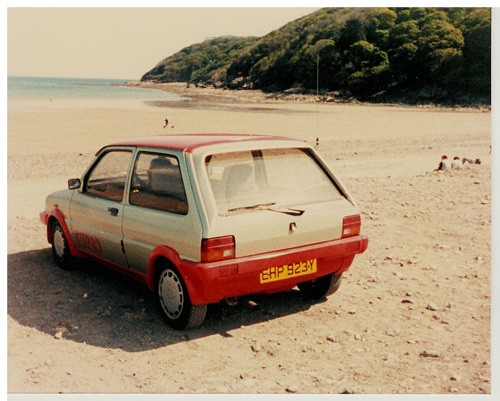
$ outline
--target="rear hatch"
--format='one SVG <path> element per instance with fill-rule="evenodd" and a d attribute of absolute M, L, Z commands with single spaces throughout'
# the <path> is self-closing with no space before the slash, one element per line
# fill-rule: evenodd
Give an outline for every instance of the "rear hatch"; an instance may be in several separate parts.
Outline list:
<path fill-rule="evenodd" d="M 208 177 L 217 215 L 212 221 L 207 234 L 211 237 L 233 235 L 235 240 L 235 257 L 241 257 L 273 251 L 283 250 L 328 241 L 342 237 L 343 217 L 358 214 L 357 207 L 330 172 L 310 148 L 279 148 L 214 154 L 205 158 L 205 166 Z"/>

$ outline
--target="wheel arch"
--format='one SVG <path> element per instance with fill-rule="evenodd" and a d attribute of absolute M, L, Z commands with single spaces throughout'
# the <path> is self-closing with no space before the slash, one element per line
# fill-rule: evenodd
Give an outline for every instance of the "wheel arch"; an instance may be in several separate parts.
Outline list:
<path fill-rule="evenodd" d="M 191 279 L 183 265 L 182 260 L 177 252 L 173 249 L 165 245 L 160 245 L 154 249 L 151 253 L 148 268 L 148 280 L 147 284 L 150 291 L 155 292 L 158 277 L 161 272 L 163 267 L 171 266 L 177 270 L 181 276 L 186 286 L 190 299 L 196 298 L 196 291 Z"/>
<path fill-rule="evenodd" d="M 162 270 L 167 267 L 172 267 L 177 270 L 175 265 L 169 258 L 164 255 L 158 255 L 153 259 L 148 268 L 149 272 L 148 273 L 148 287 L 151 291 L 155 291 L 155 287 L 158 281 L 158 279 Z"/>
<path fill-rule="evenodd" d="M 49 214 L 47 221 L 47 239 L 50 244 L 52 244 L 52 233 L 53 225 L 57 222 L 61 227 L 66 237 L 71 254 L 76 257 L 85 257 L 86 255 L 79 250 L 74 244 L 68 228 L 66 224 L 64 216 L 62 212 L 58 209 L 53 209 Z"/>

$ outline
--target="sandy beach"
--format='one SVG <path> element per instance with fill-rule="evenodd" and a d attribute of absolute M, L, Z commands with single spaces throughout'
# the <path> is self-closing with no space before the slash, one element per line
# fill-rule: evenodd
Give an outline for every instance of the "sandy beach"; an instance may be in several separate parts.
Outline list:
<path fill-rule="evenodd" d="M 186 88 L 185 83 L 156 86 L 185 96 L 183 101 L 136 107 L 107 106 L 94 108 L 40 101 L 36 104 L 8 103 L 7 308 L 8 393 L 21 393 L 320 394 L 488 394 L 492 391 L 491 324 L 491 110 L 320 103 L 302 97 L 283 101 L 258 92 L 233 92 L 216 89 Z M 356 258 L 339 291 L 322 303 L 304 303 L 296 291 L 252 298 L 260 307 L 255 311 L 243 302 L 232 308 L 224 304 L 210 305 L 204 326 L 184 332 L 174 331 L 164 324 L 146 287 L 92 263 L 71 273 L 55 267 L 43 227 L 38 218 L 47 194 L 66 187 L 68 178 L 80 177 L 100 147 L 116 140 L 142 136 L 214 132 L 285 135 L 319 144 L 319 150 L 359 203 L 362 213 L 362 231 L 370 237 L 368 251 Z M 480 165 L 471 164 L 456 172 L 434 172 L 443 154 L 482 160 Z M 168 116 L 170 126 L 162 128 Z"/>

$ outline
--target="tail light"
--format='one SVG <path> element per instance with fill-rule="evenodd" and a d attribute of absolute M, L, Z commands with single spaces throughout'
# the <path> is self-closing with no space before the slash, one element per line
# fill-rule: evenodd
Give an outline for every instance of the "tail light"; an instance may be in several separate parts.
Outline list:
<path fill-rule="evenodd" d="M 360 232 L 361 224 L 361 220 L 360 215 L 352 215 L 354 216 L 350 216 L 344 217 L 343 222 L 342 238 L 354 236 L 359 234 Z"/>
<path fill-rule="evenodd" d="M 202 239 L 201 248 L 201 262 L 211 262 L 223 260 L 230 259 L 235 257 L 235 241 L 234 236 L 225 236 L 221 237 L 206 239 Z"/>

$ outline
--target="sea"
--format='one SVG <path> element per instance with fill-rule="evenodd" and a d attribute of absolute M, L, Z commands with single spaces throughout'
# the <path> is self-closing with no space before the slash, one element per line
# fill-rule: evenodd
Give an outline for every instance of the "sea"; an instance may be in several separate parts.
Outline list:
<path fill-rule="evenodd" d="M 183 100 L 182 96 L 173 93 L 155 89 L 122 86 L 126 83 L 135 80 L 105 79 L 72 78 L 30 77 L 8 76 L 7 81 L 7 96 L 8 108 L 25 107 L 58 109 L 71 108 L 120 108 L 155 107 L 165 101 L 178 101 Z"/>

